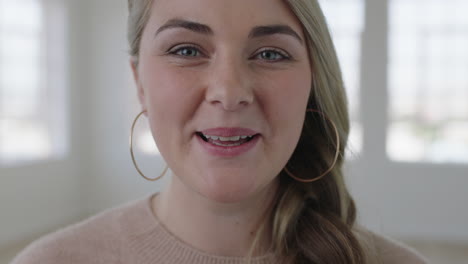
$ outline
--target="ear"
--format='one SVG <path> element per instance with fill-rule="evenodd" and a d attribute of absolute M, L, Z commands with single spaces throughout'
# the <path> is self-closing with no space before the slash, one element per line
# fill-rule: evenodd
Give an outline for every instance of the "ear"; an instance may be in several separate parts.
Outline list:
<path fill-rule="evenodd" d="M 138 58 L 134 56 L 133 55 L 130 59 L 130 65 L 132 70 L 133 76 L 137 90 L 137 94 L 141 107 L 142 110 L 146 110 L 147 109 L 146 106 L 145 95 L 143 87 L 140 81 L 138 69 Z"/>

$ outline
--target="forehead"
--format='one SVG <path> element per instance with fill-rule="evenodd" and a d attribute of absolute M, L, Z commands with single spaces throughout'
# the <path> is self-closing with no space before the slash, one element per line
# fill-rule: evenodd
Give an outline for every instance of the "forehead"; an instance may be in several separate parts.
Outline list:
<path fill-rule="evenodd" d="M 148 27 L 154 27 L 159 26 L 172 19 L 183 19 L 201 23 L 208 25 L 216 34 L 228 33 L 233 34 L 238 33 L 243 34 L 256 26 L 276 24 L 281 24 L 288 25 L 299 33 L 302 32 L 300 24 L 286 3 L 282 0 L 154 0 L 151 12 L 151 16 Z"/>

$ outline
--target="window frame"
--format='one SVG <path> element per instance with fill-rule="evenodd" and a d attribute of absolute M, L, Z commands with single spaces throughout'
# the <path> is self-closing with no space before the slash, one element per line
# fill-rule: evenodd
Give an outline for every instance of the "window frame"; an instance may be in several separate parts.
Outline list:
<path fill-rule="evenodd" d="M 47 139 L 50 140 L 50 152 L 39 155 L 31 153 L 19 158 L 15 157 L 11 158 L 0 156 L 0 168 L 17 167 L 26 166 L 31 164 L 47 162 L 53 160 L 63 160 L 67 155 L 69 151 L 69 139 L 68 122 L 69 112 L 67 108 L 68 104 L 68 77 L 67 54 L 68 41 L 67 30 L 68 25 L 66 16 L 67 14 L 66 2 L 59 0 L 37 0 L 41 10 L 41 23 L 42 23 L 38 45 L 39 59 L 38 73 L 39 77 L 39 92 L 37 96 L 37 108 L 34 114 L 22 116 L 9 115 L 5 117 L 32 123 L 38 123 L 44 126 L 47 133 Z M 2 64 L 0 63 L 0 71 Z"/>

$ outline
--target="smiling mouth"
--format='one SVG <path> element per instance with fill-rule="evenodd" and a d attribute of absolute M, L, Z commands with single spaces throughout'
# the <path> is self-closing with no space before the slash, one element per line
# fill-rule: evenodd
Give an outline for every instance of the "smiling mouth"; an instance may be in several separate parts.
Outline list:
<path fill-rule="evenodd" d="M 225 137 L 211 136 L 207 136 L 200 132 L 196 132 L 196 135 L 206 142 L 218 146 L 226 147 L 230 147 L 239 146 L 248 142 L 249 142 L 258 136 L 260 134 L 256 134 L 252 136 L 243 136 Z"/>

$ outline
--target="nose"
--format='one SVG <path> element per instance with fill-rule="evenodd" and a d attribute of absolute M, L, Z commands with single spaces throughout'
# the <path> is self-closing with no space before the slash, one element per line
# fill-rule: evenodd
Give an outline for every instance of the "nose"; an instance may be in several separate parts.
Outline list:
<path fill-rule="evenodd" d="M 243 66 L 241 62 L 237 62 L 231 59 L 223 59 L 219 58 L 216 62 L 212 64 L 212 69 L 209 84 L 206 93 L 206 99 L 210 104 L 221 107 L 226 111 L 237 111 L 251 104 L 254 99 L 254 93 L 252 87 L 252 82 L 247 67 L 249 66 Z"/>

